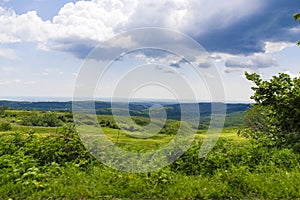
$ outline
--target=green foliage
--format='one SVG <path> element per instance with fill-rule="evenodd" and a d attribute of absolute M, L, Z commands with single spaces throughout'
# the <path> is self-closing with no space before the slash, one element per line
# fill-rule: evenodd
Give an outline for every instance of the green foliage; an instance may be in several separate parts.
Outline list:
<path fill-rule="evenodd" d="M 258 74 L 246 74 L 247 79 L 255 83 L 256 86 L 251 88 L 254 90 L 254 95 L 251 97 L 255 102 L 254 106 L 246 112 L 245 121 L 245 125 L 246 129 L 240 132 L 242 135 L 248 137 L 263 141 L 272 146 L 290 146 L 295 148 L 295 150 L 300 150 L 298 149 L 300 141 L 300 78 L 291 78 L 288 74 L 281 73 L 277 76 L 273 76 L 269 81 L 262 80 Z"/>
<path fill-rule="evenodd" d="M 227 139 L 229 134 L 237 138 L 235 131 L 231 129 L 223 134 L 222 138 L 206 158 L 198 158 L 202 141 L 194 142 L 187 152 L 171 165 L 160 170 L 142 174 L 137 174 L 118 171 L 110 168 L 98 162 L 84 147 L 73 124 L 69 124 L 62 127 L 54 128 L 13 126 L 14 133 L 10 132 L 1 132 L 0 137 L 0 199 L 295 199 L 300 198 L 300 169 L 299 165 L 300 155 L 289 148 L 270 148 L 252 143 L 243 138 L 243 142 Z M 173 134 L 178 131 L 180 121 L 169 120 L 164 129 L 164 134 L 158 134 L 148 139 L 130 137 L 120 130 L 108 127 L 114 123 L 112 116 L 98 116 L 99 122 L 105 124 L 103 130 L 109 139 L 124 150 L 143 153 L 142 149 L 152 151 L 169 143 L 173 138 Z M 47 113 L 8 110 L 6 120 L 12 120 L 18 121 L 32 115 L 42 115 Z M 55 112 L 56 117 L 64 124 L 72 117 L 66 115 L 71 113 L 63 113 Z M 147 125 L 148 119 L 141 117 L 136 117 L 135 122 L 142 126 Z M 183 132 L 188 129 L 183 122 Z M 93 118 L 87 118 L 86 122 L 90 122 Z M 102 150 L 96 144 L 97 151 Z M 135 134 L 141 134 L 138 130 Z M 197 139 L 203 135 L 197 135 Z M 93 137 L 91 141 L 97 141 Z"/>
<path fill-rule="evenodd" d="M 101 119 L 99 123 L 101 127 L 105 127 L 115 129 L 119 129 L 119 128 L 115 122 L 114 120 L 105 119 Z"/>
<path fill-rule="evenodd" d="M 6 106 L 0 106 L 0 116 L 3 115 L 5 115 L 5 111 L 9 108 Z"/>
<path fill-rule="evenodd" d="M 27 199 L 30 194 L 34 194 L 45 189 L 54 184 L 52 181 L 55 176 L 60 175 L 64 168 L 71 164 L 76 167 L 83 169 L 93 162 L 95 161 L 88 152 L 84 148 L 74 128 L 74 125 L 70 125 L 59 129 L 57 135 L 50 135 L 46 137 L 37 136 L 34 131 L 31 130 L 26 133 L 16 133 L 9 135 L 0 135 L 0 187 L 0 199 L 7 199 L 11 198 L 22 199 Z"/>
<path fill-rule="evenodd" d="M 87 160 L 84 162 L 90 162 L 92 158 L 91 155 L 87 152 L 82 144 L 80 139 L 75 129 L 75 125 L 68 125 L 63 127 L 59 130 L 57 135 L 50 135 L 45 138 L 43 138 L 45 141 L 36 146 L 31 146 L 30 149 L 32 150 L 27 153 L 34 156 L 33 157 L 37 159 L 40 164 L 43 165 L 54 162 L 63 165 L 67 162 L 81 163 L 81 159 Z M 34 142 L 33 145 L 37 145 Z"/>
<path fill-rule="evenodd" d="M 12 129 L 12 128 L 11 124 L 6 122 L 2 122 L 1 124 L 0 122 L 0 131 L 11 131 Z"/>
<path fill-rule="evenodd" d="M 299 21 L 300 23 L 300 13 L 297 13 L 293 15 L 294 19 Z"/>
<path fill-rule="evenodd" d="M 83 147 L 73 125 L 68 125 L 58 129 L 57 133 L 45 136 L 40 135 L 31 130 L 23 133 L 7 133 L 0 135 L 0 199 L 136 199 L 288 199 L 296 199 L 300 197 L 300 170 L 299 166 L 300 156 L 289 149 L 271 149 L 250 143 L 238 143 L 225 139 L 220 140 L 210 154 L 205 158 L 198 158 L 201 142 L 196 143 L 178 160 L 170 166 L 158 171 L 141 174 L 122 172 L 106 167 L 95 160 Z"/>
<path fill-rule="evenodd" d="M 65 123 L 73 123 L 74 122 L 73 117 L 73 115 L 70 111 L 70 113 L 66 113 L 63 115 L 59 115 L 58 118 L 59 120 Z"/>
<path fill-rule="evenodd" d="M 29 115 L 24 117 L 21 123 L 22 125 L 29 126 L 39 126 L 50 127 L 54 127 L 61 126 L 62 124 L 62 120 L 60 120 L 58 115 L 54 113 L 50 112 L 46 112 L 48 113 L 41 113 L 43 114 L 37 113 L 33 113 Z M 64 121 L 66 121 L 65 119 Z"/>
<path fill-rule="evenodd" d="M 151 122 L 150 118 L 146 117 L 137 117 L 133 116 L 132 119 L 135 123 L 141 126 L 145 126 L 149 124 Z"/>
<path fill-rule="evenodd" d="M 181 123 L 182 122 L 178 121 L 168 120 L 166 124 L 165 124 L 160 132 L 160 134 L 175 135 L 176 135 L 180 127 Z"/>
<path fill-rule="evenodd" d="M 297 13 L 293 15 L 294 19 L 300 22 L 300 13 Z M 300 41 L 296 44 L 300 45 Z"/>
<path fill-rule="evenodd" d="M 295 153 L 294 153 L 292 149 L 278 149 L 274 148 L 270 149 L 266 147 L 261 147 L 260 145 L 252 144 L 251 145 L 247 144 L 242 145 L 226 139 L 221 138 L 216 145 L 213 150 L 209 153 L 207 157 L 203 158 L 198 158 L 201 145 L 201 142 L 192 145 L 187 152 L 174 163 L 171 166 L 173 170 L 181 172 L 188 175 L 213 175 L 221 171 L 225 171 L 229 170 L 233 167 L 246 168 L 248 172 L 266 172 L 266 170 L 277 169 L 277 168 L 289 170 L 291 168 L 295 168 L 299 167 L 300 155 Z"/>

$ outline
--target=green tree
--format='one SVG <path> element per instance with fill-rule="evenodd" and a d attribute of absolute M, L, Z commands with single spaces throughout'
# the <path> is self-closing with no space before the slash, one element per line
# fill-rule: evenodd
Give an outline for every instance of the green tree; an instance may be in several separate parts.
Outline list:
<path fill-rule="evenodd" d="M 300 142 L 300 77 L 292 78 L 287 74 L 281 72 L 278 76 L 274 76 L 269 80 L 262 80 L 260 76 L 256 73 L 250 74 L 246 72 L 246 78 L 254 83 L 257 86 L 251 87 L 255 94 L 251 97 L 255 102 L 252 108 L 247 111 L 244 120 L 246 129 L 241 132 L 244 136 L 253 138 L 258 140 L 264 138 L 270 144 L 277 146 L 297 146 Z"/>
<path fill-rule="evenodd" d="M 295 13 L 297 14 L 293 14 L 295 15 L 293 16 L 295 20 L 299 21 L 300 23 L 300 13 Z M 300 45 L 300 41 L 299 40 L 297 44 Z"/>

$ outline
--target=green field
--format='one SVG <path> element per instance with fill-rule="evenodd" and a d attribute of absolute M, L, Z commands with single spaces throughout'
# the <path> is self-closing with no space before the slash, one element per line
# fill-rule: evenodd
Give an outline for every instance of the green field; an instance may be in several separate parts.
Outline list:
<path fill-rule="evenodd" d="M 170 165 L 162 169 L 147 173 L 137 173 L 123 172 L 109 167 L 96 160 L 84 147 L 70 119 L 70 113 L 59 112 L 51 113 L 36 111 L 24 111 L 8 110 L 0 119 L 0 123 L 8 123 L 12 126 L 10 130 L 0 131 L 0 199 L 300 199 L 300 155 L 291 149 L 285 148 L 267 148 L 237 135 L 238 129 L 237 125 L 225 127 L 217 144 L 205 158 L 198 158 L 200 147 L 206 136 L 206 130 L 198 130 L 192 145 L 180 158 Z M 98 122 L 102 123 L 104 136 L 117 146 L 127 151 L 144 153 L 161 148 L 168 144 L 175 136 L 172 132 L 177 121 L 169 121 L 170 126 L 166 127 L 158 134 L 147 139 L 133 137 L 143 132 L 136 127 L 118 128 L 110 116 L 98 115 Z M 29 117 L 50 120 L 58 126 L 48 127 L 23 124 L 36 122 Z M 83 125 L 86 134 L 92 137 L 94 132 L 92 127 Z M 135 121 L 140 124 L 147 124 L 147 118 L 136 116 Z M 58 121 L 48 117 L 52 115 L 56 116 Z"/>

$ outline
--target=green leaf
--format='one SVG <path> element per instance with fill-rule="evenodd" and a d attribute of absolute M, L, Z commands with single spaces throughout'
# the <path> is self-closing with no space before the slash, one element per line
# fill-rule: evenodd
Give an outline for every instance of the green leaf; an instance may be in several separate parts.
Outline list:
<path fill-rule="evenodd" d="M 297 13 L 293 15 L 294 19 L 300 21 L 300 13 Z"/>

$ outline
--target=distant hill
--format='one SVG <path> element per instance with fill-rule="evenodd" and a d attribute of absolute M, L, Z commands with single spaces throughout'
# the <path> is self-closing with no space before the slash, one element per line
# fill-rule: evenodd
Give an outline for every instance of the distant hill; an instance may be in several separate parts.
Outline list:
<path fill-rule="evenodd" d="M 129 112 L 127 109 L 129 105 L 129 111 L 131 116 L 136 116 L 149 117 L 149 108 L 154 105 L 158 104 L 163 106 L 166 110 L 167 115 L 168 119 L 177 120 L 181 120 L 181 108 L 184 107 L 186 112 L 188 112 L 188 121 L 192 122 L 196 120 L 198 113 L 195 109 L 195 104 L 189 103 L 177 104 L 179 103 L 157 102 L 132 102 L 128 104 L 121 102 L 115 102 L 112 107 L 110 102 L 95 101 L 95 105 L 92 101 L 81 101 L 80 104 L 80 109 L 83 109 L 87 112 L 91 112 L 91 106 L 95 106 L 97 114 L 106 115 L 112 115 L 112 109 L 115 114 L 121 115 L 125 115 Z M 64 102 L 42 102 L 0 101 L 0 106 L 7 106 L 11 109 L 22 110 L 29 110 L 52 111 L 59 111 L 72 112 L 72 101 Z M 242 124 L 243 112 L 250 108 L 250 104 L 239 103 L 235 104 L 229 102 L 226 106 L 226 119 L 225 126 L 237 126 Z M 215 114 L 224 116 L 224 113 L 220 111 L 224 104 L 218 103 L 198 103 L 199 108 L 200 112 L 200 122 L 208 126 L 212 112 L 211 109 L 213 104 L 215 109 Z"/>
<path fill-rule="evenodd" d="M 0 101 L 0 106 L 7 106 L 12 109 L 23 110 L 33 110 L 56 111 L 72 111 L 72 101 L 64 102 L 38 102 L 16 101 Z M 129 108 L 131 112 L 139 111 L 139 112 L 148 110 L 152 106 L 156 104 L 162 105 L 168 110 L 171 115 L 180 113 L 180 107 L 183 106 L 187 109 L 189 105 L 193 105 L 190 103 L 186 103 L 180 104 L 176 103 L 156 102 L 130 102 L 129 104 Z M 226 110 L 227 114 L 235 112 L 239 112 L 247 110 L 250 106 L 250 104 L 239 103 L 237 104 L 230 103 L 226 105 Z M 111 110 L 111 103 L 109 102 L 95 101 L 95 107 L 97 111 L 102 112 L 100 111 L 106 112 Z M 198 103 L 200 111 L 202 115 L 211 115 L 211 109 L 212 103 Z M 120 102 L 114 103 L 114 108 L 119 109 L 125 109 L 128 105 L 128 104 Z M 90 102 L 87 102 L 87 105 L 90 105 Z M 214 104 L 217 105 L 221 103 Z"/>

